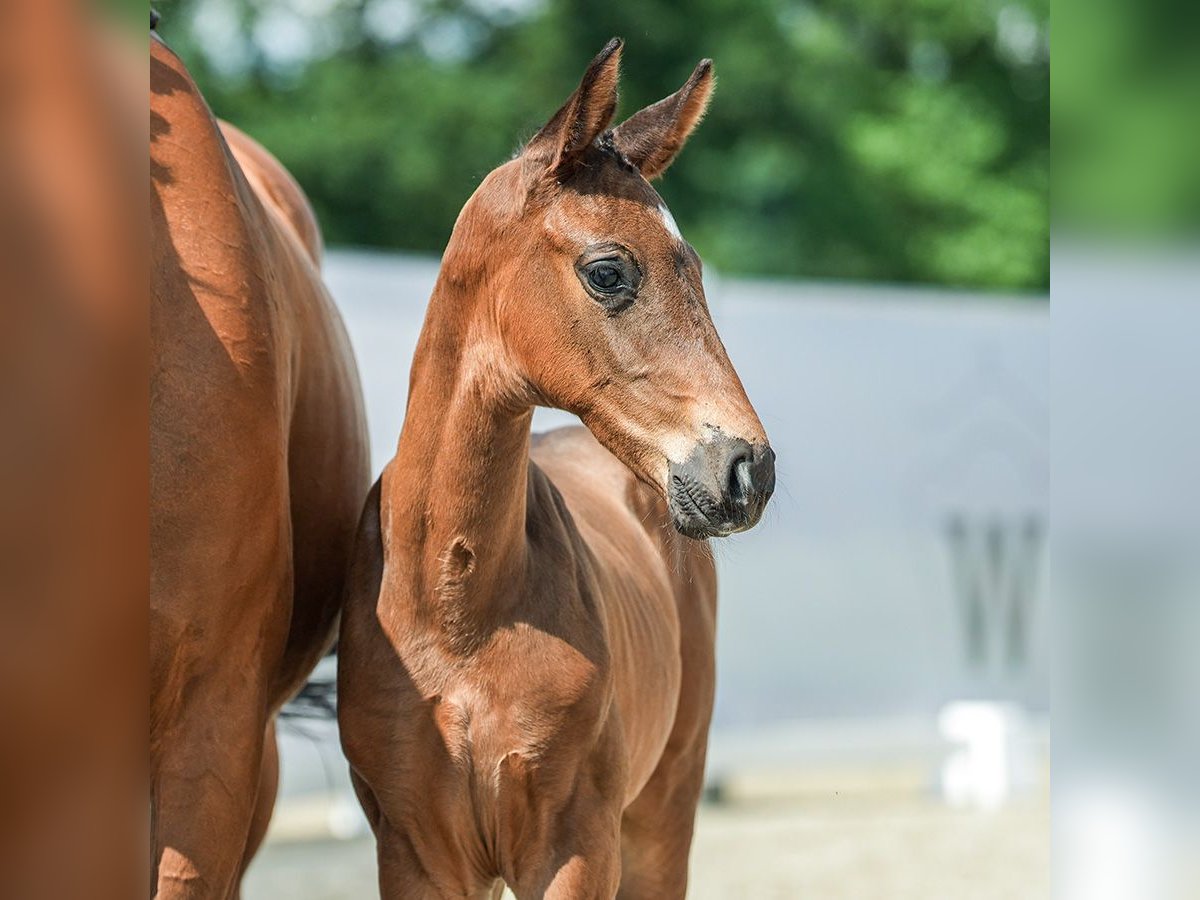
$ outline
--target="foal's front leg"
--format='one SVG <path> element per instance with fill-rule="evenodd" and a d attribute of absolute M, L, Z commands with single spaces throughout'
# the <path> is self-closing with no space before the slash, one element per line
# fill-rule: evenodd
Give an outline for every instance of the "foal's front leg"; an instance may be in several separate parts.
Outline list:
<path fill-rule="evenodd" d="M 429 841 L 423 841 L 425 856 L 421 855 L 416 846 L 418 839 L 401 828 L 392 827 L 385 819 L 379 819 L 376 831 L 380 895 L 385 900 L 489 900 L 499 895 L 494 890 L 494 880 L 476 876 L 460 857 L 447 848 L 445 853 L 430 853 Z"/>
<path fill-rule="evenodd" d="M 443 900 L 448 893 L 440 889 L 418 857 L 412 843 L 405 834 L 381 821 L 376 827 L 377 852 L 380 894 L 381 900 Z"/>
<path fill-rule="evenodd" d="M 540 858 L 535 860 L 532 853 L 527 855 L 531 864 L 527 875 L 511 887 L 518 900 L 612 900 L 616 895 L 620 884 L 621 872 L 619 804 L 611 797 L 603 797 L 594 789 L 581 791 L 557 820 L 548 846 L 538 849 Z"/>

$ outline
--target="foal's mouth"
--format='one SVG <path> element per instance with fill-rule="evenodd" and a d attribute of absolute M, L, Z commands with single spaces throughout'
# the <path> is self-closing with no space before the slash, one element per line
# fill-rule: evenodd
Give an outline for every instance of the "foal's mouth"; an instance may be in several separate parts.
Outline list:
<path fill-rule="evenodd" d="M 775 479 L 774 466 L 775 454 L 767 444 L 752 445 L 743 440 L 723 437 L 717 440 L 698 443 L 685 462 L 669 464 L 667 499 L 674 527 L 684 536 L 698 540 L 727 536 L 747 530 L 758 522 L 774 489 Z"/>
<path fill-rule="evenodd" d="M 687 537 L 698 540 L 714 537 L 724 537 L 750 527 L 751 523 L 747 522 L 737 525 L 730 523 L 721 503 L 698 483 L 684 475 L 672 474 L 668 501 L 673 524 L 680 533 Z"/>

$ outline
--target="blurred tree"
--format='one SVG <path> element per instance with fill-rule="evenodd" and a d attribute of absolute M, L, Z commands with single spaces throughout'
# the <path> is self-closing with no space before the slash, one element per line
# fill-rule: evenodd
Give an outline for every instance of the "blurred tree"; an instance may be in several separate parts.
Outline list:
<path fill-rule="evenodd" d="M 1200 130 L 1195 127 L 1195 110 L 1200 109 L 1200 59 L 1193 39 L 1200 29 L 1200 6 L 1180 0 L 1162 0 L 1149 4 L 1087 3 L 1064 3 L 1061 12 L 1074 38 L 1059 50 L 1059 76 L 1054 80 L 1055 210 L 1059 223 L 1072 230 L 1142 238 L 1170 236 L 1194 239 L 1200 225 Z"/>
<path fill-rule="evenodd" d="M 161 31 L 188 62 L 215 110 L 261 140 L 291 169 L 313 199 L 329 242 L 439 252 L 465 199 L 481 178 L 545 120 L 570 91 L 590 58 L 614 33 L 626 38 L 621 112 L 625 115 L 675 89 L 703 55 L 715 59 L 720 82 L 707 123 L 659 187 L 695 246 L 719 270 L 769 275 L 908 281 L 1042 291 L 1048 286 L 1048 0 L 689 0 L 625 0 L 601 4 L 564 0 L 166 0 Z"/>

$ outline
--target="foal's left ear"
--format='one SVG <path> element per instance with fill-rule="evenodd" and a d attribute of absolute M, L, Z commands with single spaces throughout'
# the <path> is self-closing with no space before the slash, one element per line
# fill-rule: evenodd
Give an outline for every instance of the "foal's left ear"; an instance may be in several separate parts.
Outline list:
<path fill-rule="evenodd" d="M 694 129 L 705 113 L 715 82 L 712 60 L 703 59 L 681 89 L 664 99 L 635 113 L 615 130 L 613 136 L 615 146 L 649 181 L 661 175 L 673 161 Z"/>
<path fill-rule="evenodd" d="M 567 174 L 593 142 L 610 124 L 616 109 L 620 56 L 623 44 L 619 38 L 613 38 L 591 62 L 576 91 L 527 145 L 522 155 L 543 166 L 548 174 L 557 177 Z"/>

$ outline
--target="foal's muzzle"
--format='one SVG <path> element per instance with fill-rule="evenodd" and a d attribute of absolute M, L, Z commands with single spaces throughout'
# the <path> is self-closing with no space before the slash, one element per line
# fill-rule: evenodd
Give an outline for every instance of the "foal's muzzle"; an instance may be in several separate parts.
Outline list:
<path fill-rule="evenodd" d="M 715 439 L 697 444 L 686 461 L 669 465 L 668 503 L 674 525 L 682 534 L 695 539 L 724 536 L 749 529 L 758 522 L 775 486 L 775 452 L 765 443 L 752 445 L 744 440 L 720 436 Z"/>

